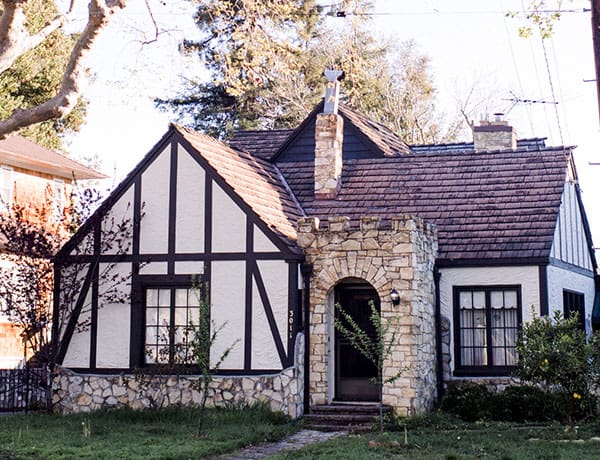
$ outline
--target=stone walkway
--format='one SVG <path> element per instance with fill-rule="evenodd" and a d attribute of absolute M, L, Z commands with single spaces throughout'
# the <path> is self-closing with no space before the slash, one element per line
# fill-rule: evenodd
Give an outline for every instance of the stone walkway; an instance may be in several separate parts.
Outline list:
<path fill-rule="evenodd" d="M 250 446 L 232 453 L 211 458 L 214 460 L 238 460 L 261 459 L 265 459 L 284 451 L 297 450 L 307 445 L 323 441 L 348 434 L 346 431 L 332 432 L 323 432 L 305 429 L 298 432 L 279 441 L 273 442 L 267 442 L 254 446 Z"/>

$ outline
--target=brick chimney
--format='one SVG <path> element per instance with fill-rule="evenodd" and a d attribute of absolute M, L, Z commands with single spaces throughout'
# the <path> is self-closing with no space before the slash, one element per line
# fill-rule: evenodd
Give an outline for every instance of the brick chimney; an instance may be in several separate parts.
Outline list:
<path fill-rule="evenodd" d="M 494 121 L 482 120 L 478 126 L 473 126 L 473 137 L 474 147 L 476 151 L 482 151 L 516 149 L 517 143 L 516 132 L 514 128 L 509 125 L 507 121 L 503 120 L 503 114 L 497 112 L 494 116 Z"/>
<path fill-rule="evenodd" d="M 342 166 L 343 118 L 338 114 L 339 92 L 340 81 L 344 75 L 342 71 L 326 70 L 325 75 L 328 81 L 325 95 L 323 112 L 317 115 L 315 127 L 315 150 L 314 173 L 315 185 L 314 196 L 316 200 L 333 199 L 337 196 L 341 186 Z"/>

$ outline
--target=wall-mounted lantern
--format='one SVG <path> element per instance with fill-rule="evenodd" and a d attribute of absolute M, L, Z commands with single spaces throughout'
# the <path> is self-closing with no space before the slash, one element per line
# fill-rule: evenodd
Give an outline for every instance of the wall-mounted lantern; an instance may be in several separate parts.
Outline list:
<path fill-rule="evenodd" d="M 396 306 L 398 306 L 400 302 L 400 295 L 397 290 L 393 288 L 390 293 L 390 297 L 393 305 Z"/>

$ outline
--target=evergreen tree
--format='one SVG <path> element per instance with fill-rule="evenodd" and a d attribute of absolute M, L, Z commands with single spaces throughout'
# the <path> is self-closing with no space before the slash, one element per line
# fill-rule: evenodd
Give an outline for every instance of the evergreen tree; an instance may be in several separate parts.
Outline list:
<path fill-rule="evenodd" d="M 449 129 L 445 128 L 435 107 L 435 91 L 427 57 L 420 54 L 413 41 L 401 44 L 376 38 L 369 27 L 370 2 L 363 0 L 346 0 L 335 10 L 324 9 L 313 0 L 199 0 L 195 20 L 202 34 L 201 40 L 184 42 L 182 50 L 205 63 L 210 75 L 209 79 L 185 77 L 184 89 L 176 97 L 156 100 L 159 107 L 174 111 L 180 122 L 222 138 L 239 129 L 263 129 L 295 127 L 323 97 L 325 82 L 323 71 L 327 68 L 343 69 L 345 73 L 342 89 L 343 102 L 389 127 L 410 144 L 454 139 L 458 126 L 454 121 Z"/>

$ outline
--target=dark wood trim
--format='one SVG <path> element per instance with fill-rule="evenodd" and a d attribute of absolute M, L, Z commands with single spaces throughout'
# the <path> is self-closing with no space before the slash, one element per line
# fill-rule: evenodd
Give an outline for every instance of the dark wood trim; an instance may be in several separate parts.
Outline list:
<path fill-rule="evenodd" d="M 539 294 L 540 310 L 539 312 L 541 316 L 547 316 L 549 312 L 548 282 L 547 265 L 540 265 L 538 270 L 539 278 Z"/>
<path fill-rule="evenodd" d="M 434 266 L 434 272 L 433 270 L 434 280 L 435 304 L 435 325 L 436 347 L 436 371 L 437 380 L 436 384 L 437 392 L 437 399 L 439 403 L 444 394 L 444 381 L 443 358 L 442 335 L 441 323 L 442 323 L 440 292 L 440 281 L 442 275 L 437 266 Z"/>
<path fill-rule="evenodd" d="M 576 197 L 584 229 L 588 251 L 591 260 L 594 274 L 598 268 L 597 260 L 596 259 L 591 230 L 585 209 L 583 205 L 583 202 L 581 194 L 581 190 L 578 184 L 575 184 Z M 600 6 L 598 6 L 598 0 L 594 0 L 596 6 L 595 7 L 600 9 Z M 598 84 L 600 88 L 600 80 Z M 600 28 L 600 22 L 598 26 Z M 598 96 L 600 98 L 600 92 Z"/>
<path fill-rule="evenodd" d="M 299 321 L 301 317 L 301 311 L 299 307 L 298 285 L 298 265 L 294 263 L 288 263 L 288 311 L 287 332 L 287 336 L 288 342 L 287 346 L 288 354 L 288 362 L 286 367 L 293 365 L 295 357 L 295 341 L 299 328 Z"/>
<path fill-rule="evenodd" d="M 98 264 L 93 273 L 92 289 L 91 308 L 90 343 L 90 361 L 89 365 L 91 369 L 96 368 L 97 350 L 98 315 L 99 275 Z M 94 229 L 94 253 L 99 255 L 101 248 L 101 241 L 102 235 L 100 226 L 98 223 Z"/>
<path fill-rule="evenodd" d="M 72 312 L 66 327 L 64 334 L 60 343 L 60 348 L 58 351 L 56 362 L 62 364 L 79 318 L 87 294 L 91 286 L 94 274 L 98 265 L 98 262 L 90 264 L 78 298 Z"/>
<path fill-rule="evenodd" d="M 310 411 L 310 328 L 310 278 L 313 272 L 313 265 L 304 263 L 300 267 L 303 280 L 303 292 L 304 334 L 304 392 L 303 396 L 304 412 L 307 415 Z"/>
<path fill-rule="evenodd" d="M 252 367 L 252 330 L 253 308 L 253 277 L 252 272 L 254 261 L 252 260 L 246 259 L 245 268 L 245 280 L 244 284 L 245 288 L 245 306 L 244 345 L 244 370 L 250 370 Z M 254 228 L 253 223 L 246 219 L 246 231 L 245 235 L 246 239 L 246 254 L 252 254 L 253 252 Z"/>
<path fill-rule="evenodd" d="M 178 171 L 177 172 L 178 163 L 177 148 L 178 144 L 172 141 L 170 151 L 170 168 L 169 181 L 168 226 L 168 253 L 167 268 L 168 274 L 174 274 L 175 263 L 172 255 L 175 254 L 176 238 L 176 224 L 177 218 L 176 214 L 177 204 L 177 179 Z"/>
<path fill-rule="evenodd" d="M 593 271 L 584 268 L 555 258 L 550 258 L 549 265 L 582 275 L 593 279 L 595 275 Z"/>
<path fill-rule="evenodd" d="M 287 367 L 287 357 L 280 334 L 266 290 L 260 271 L 256 263 L 253 263 L 252 270 L 261 301 L 263 306 L 273 339 L 283 368 Z"/>
<path fill-rule="evenodd" d="M 473 267 L 486 267 L 509 266 L 516 266 L 539 265 L 548 263 L 549 257 L 533 257 L 529 258 L 517 258 L 495 259 L 474 259 L 460 260 L 438 259 L 436 262 L 439 268 L 450 268 Z"/>
<path fill-rule="evenodd" d="M 61 315 L 60 304 L 61 306 L 61 292 L 60 288 L 61 282 L 61 265 L 56 262 L 53 266 L 54 285 L 53 286 L 53 302 L 52 325 L 51 354 L 51 366 L 58 362 L 57 355 L 60 345 L 64 339 L 64 337 L 59 337 L 60 331 L 59 325 L 62 324 L 63 319 Z"/>
<path fill-rule="evenodd" d="M 106 254 L 100 255 L 100 263 L 121 262 L 133 262 L 136 260 L 142 263 L 157 262 L 168 262 L 172 259 L 174 262 L 189 261 L 209 261 L 213 260 L 220 261 L 226 261 L 245 260 L 249 257 L 256 260 L 282 260 L 299 262 L 301 259 L 290 259 L 277 252 L 256 253 L 249 255 L 244 252 L 225 252 L 221 253 L 184 253 L 171 255 L 167 253 L 161 254 L 140 254 L 136 256 L 132 254 Z M 69 263 L 88 263 L 96 258 L 96 256 L 90 255 L 79 255 L 65 258 L 60 262 Z"/>
<path fill-rule="evenodd" d="M 140 257 L 140 234 L 142 215 L 142 178 L 141 174 L 135 177 L 134 184 L 133 225 L 134 230 L 132 238 L 132 278 L 130 296 L 131 296 L 130 309 L 130 342 L 129 363 L 130 367 L 134 368 L 142 365 L 144 359 L 143 354 L 143 346 L 144 336 L 143 323 L 145 320 L 145 313 L 143 310 L 143 300 L 139 285 Z"/>

